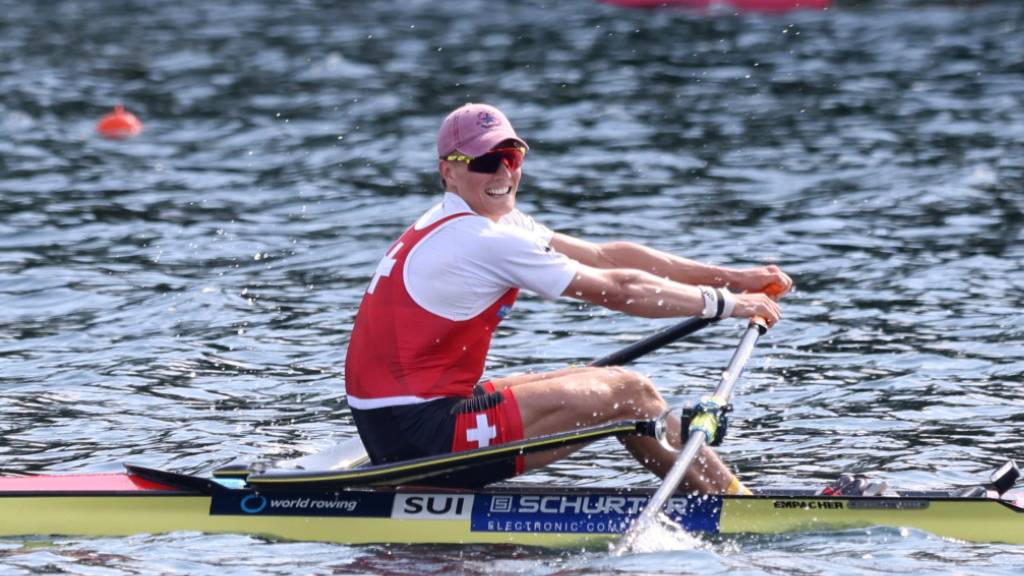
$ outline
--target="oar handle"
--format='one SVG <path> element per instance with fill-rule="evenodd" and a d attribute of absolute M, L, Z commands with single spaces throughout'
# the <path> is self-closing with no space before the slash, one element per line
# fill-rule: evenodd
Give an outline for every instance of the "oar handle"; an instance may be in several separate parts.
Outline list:
<path fill-rule="evenodd" d="M 786 289 L 784 285 L 777 283 L 772 283 L 764 288 L 763 293 L 774 299 L 784 293 Z M 767 331 L 768 327 L 766 319 L 760 316 L 755 316 L 751 318 L 750 325 L 756 324 L 761 326 L 760 334 L 762 335 Z"/>
<path fill-rule="evenodd" d="M 771 283 L 764 288 L 763 292 L 774 299 L 784 293 L 786 289 L 784 285 L 779 283 Z"/>

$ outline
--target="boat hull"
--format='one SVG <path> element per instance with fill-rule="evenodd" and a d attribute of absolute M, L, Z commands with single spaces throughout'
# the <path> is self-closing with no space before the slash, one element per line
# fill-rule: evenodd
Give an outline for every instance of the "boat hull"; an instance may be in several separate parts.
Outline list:
<path fill-rule="evenodd" d="M 129 474 L 60 476 L 50 483 L 23 481 L 15 487 L 0 478 L 0 537 L 66 536 L 113 536 L 184 531 L 250 534 L 275 539 L 345 543 L 454 544 L 488 543 L 554 547 L 601 545 L 615 538 L 642 509 L 653 489 L 604 489 L 504 486 L 472 491 L 403 488 L 261 493 L 250 489 L 217 489 L 208 493 L 143 482 Z M 671 515 L 689 531 L 710 534 L 778 534 L 791 532 L 837 530 L 882 526 L 917 529 L 964 541 L 1024 543 L 1024 512 L 1008 503 L 983 499 L 952 498 L 931 493 L 909 493 L 904 497 L 849 498 L 816 496 L 796 491 L 752 496 L 720 497 L 675 497 L 670 503 Z"/>

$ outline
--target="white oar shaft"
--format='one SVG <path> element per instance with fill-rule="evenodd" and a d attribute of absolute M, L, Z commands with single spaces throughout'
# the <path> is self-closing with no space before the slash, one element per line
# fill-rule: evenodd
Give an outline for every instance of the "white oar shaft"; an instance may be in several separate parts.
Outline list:
<path fill-rule="evenodd" d="M 705 433 L 690 433 L 687 441 L 672 467 L 663 479 L 663 483 L 651 498 L 638 518 L 632 524 L 615 549 L 615 553 L 620 554 L 626 551 L 639 532 L 651 524 L 677 489 L 690 466 L 707 440 Z M 758 339 L 766 330 L 766 326 L 755 320 L 750 323 L 721 378 L 713 396 L 723 403 L 727 403 L 746 363 L 752 354 L 755 345 Z"/>
<path fill-rule="evenodd" d="M 705 434 L 694 434 L 689 437 L 682 451 L 670 470 L 666 475 L 659 489 L 654 493 L 639 517 L 630 527 L 631 533 L 634 526 L 638 530 L 649 525 L 660 512 L 677 489 L 692 462 L 706 442 Z"/>
<path fill-rule="evenodd" d="M 764 325 L 753 321 L 747 329 L 731 359 L 714 394 L 714 395 L 728 401 L 743 369 L 753 352 L 756 342 L 766 329 Z"/>

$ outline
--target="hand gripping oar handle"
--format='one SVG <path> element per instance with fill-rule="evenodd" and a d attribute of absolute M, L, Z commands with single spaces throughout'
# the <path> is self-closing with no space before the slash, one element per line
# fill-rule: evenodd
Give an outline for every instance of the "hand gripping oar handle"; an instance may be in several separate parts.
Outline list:
<path fill-rule="evenodd" d="M 676 490 L 690 466 L 702 447 L 713 439 L 718 425 L 719 408 L 727 404 L 732 394 L 734 387 L 760 336 L 767 331 L 767 324 L 761 318 L 754 318 L 750 322 L 719 383 L 710 399 L 702 400 L 703 411 L 691 420 L 687 441 L 659 489 L 653 495 L 640 515 L 615 547 L 614 552 L 617 556 L 628 550 L 638 534 L 647 526 L 651 525 L 656 517 Z"/>

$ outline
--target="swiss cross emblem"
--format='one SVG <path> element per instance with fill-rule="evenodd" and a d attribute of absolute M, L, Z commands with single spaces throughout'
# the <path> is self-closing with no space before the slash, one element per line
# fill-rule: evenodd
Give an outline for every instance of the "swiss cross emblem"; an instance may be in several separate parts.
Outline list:
<path fill-rule="evenodd" d="M 404 243 L 400 242 L 379 262 L 374 275 L 367 289 L 368 294 L 373 294 L 380 279 L 389 276 L 396 262 L 395 257 L 402 247 Z"/>
<path fill-rule="evenodd" d="M 471 428 L 466 430 L 466 438 L 467 442 L 476 442 L 480 448 L 489 446 L 491 440 L 497 437 L 496 427 L 490 425 L 486 414 L 476 414 L 476 428 Z"/>

